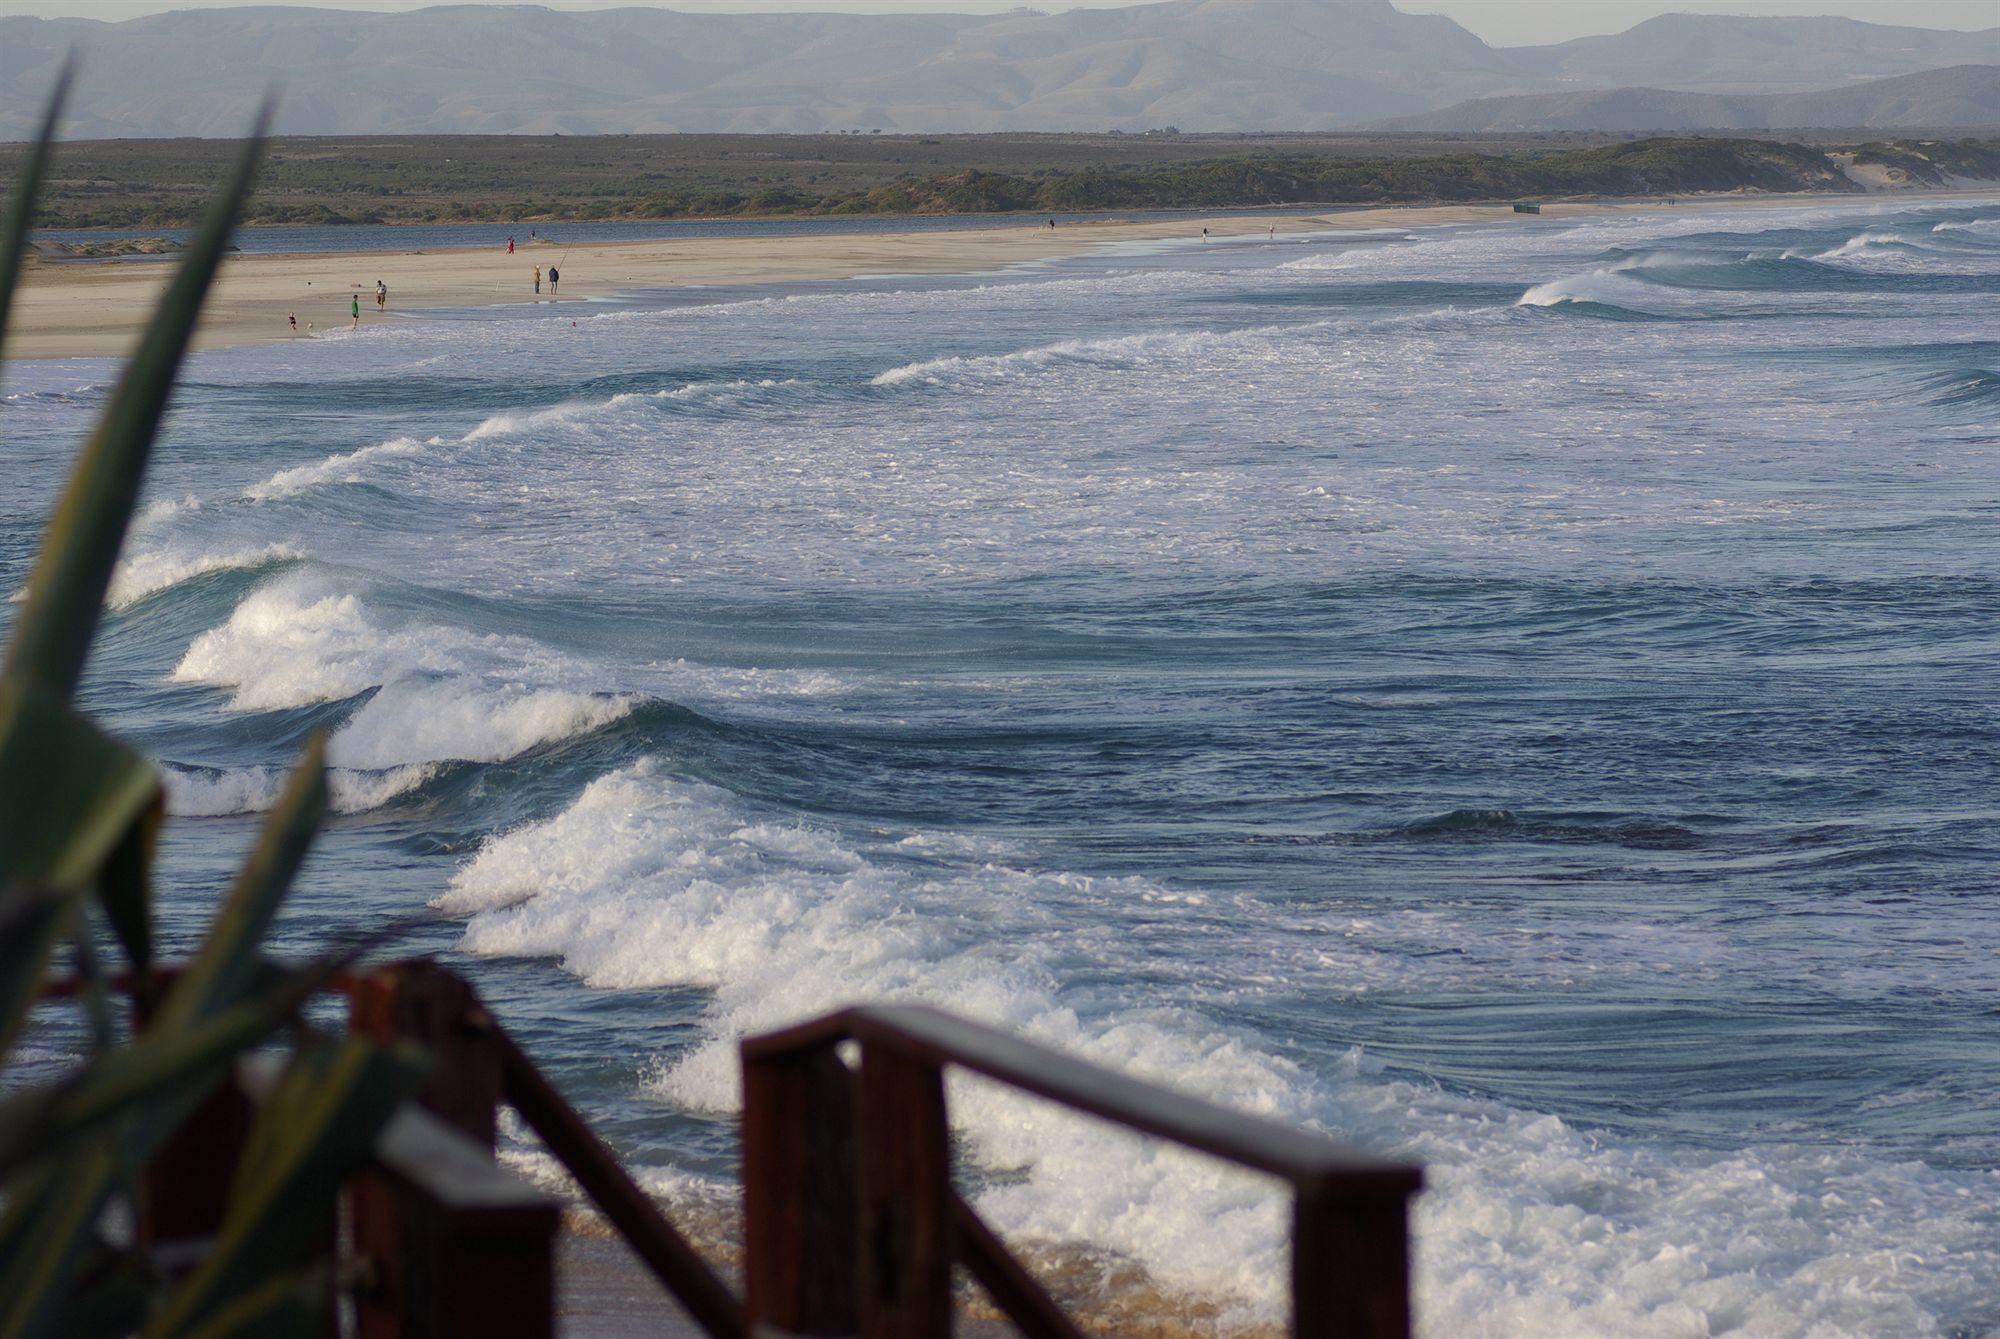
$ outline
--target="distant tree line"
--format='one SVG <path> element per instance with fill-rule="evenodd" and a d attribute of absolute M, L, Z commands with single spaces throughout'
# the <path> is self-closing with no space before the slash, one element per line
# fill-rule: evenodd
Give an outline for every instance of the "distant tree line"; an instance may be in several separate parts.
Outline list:
<path fill-rule="evenodd" d="M 1717 192 L 1843 192 L 1860 190 L 1820 146 L 1752 139 L 1670 135 L 1524 158 L 1472 153 L 1419 157 L 1342 158 L 1269 154 L 1184 163 L 1007 173 L 972 169 L 946 175 L 904 175 L 885 183 L 853 187 L 746 182 L 675 189 L 658 184 L 657 174 L 619 174 L 615 148 L 584 178 L 531 197 L 495 200 L 496 181 L 469 182 L 461 195 L 447 186 L 409 194 L 381 182 L 250 203 L 249 221 L 264 224 L 320 224 L 1102 211 L 1143 208 L 1228 208 L 1279 205 L 1475 202 L 1526 198 L 1679 196 Z M 1951 141 L 1887 140 L 1848 148 L 1856 163 L 1900 168 L 1914 182 L 1940 186 L 1955 178 L 2000 179 L 2000 139 Z M 126 197 L 100 187 L 54 198 L 43 215 L 44 226 L 167 227 L 189 223 L 203 198 L 199 191 L 179 190 Z"/>

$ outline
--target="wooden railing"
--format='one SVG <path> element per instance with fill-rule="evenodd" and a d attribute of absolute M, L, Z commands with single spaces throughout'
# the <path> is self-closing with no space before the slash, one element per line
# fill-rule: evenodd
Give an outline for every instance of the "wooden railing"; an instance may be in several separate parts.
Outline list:
<path fill-rule="evenodd" d="M 950 1333 L 952 1264 L 961 1262 L 1028 1339 L 1078 1339 L 1080 1331 L 952 1186 L 943 1070 L 954 1065 L 1067 1107 L 1281 1178 L 1293 1189 L 1292 1332 L 1315 1339 L 1408 1339 L 1407 1200 L 1422 1187 L 1420 1169 L 1363 1157 L 1328 1139 L 1167 1091 L 926 1007 L 894 1006 L 851 1009 L 744 1042 L 743 1164 L 748 1320 L 799 1335 L 859 1334 L 866 1339 L 937 1339 Z M 851 1070 L 841 1051 L 857 1047 L 859 1061 Z"/>
<path fill-rule="evenodd" d="M 952 1186 L 943 1070 L 954 1065 L 1091 1115 L 1281 1178 L 1293 1191 L 1293 1332 L 1316 1339 L 1408 1339 L 1407 1201 L 1422 1185 L 1419 1169 L 1361 1157 L 1328 1139 L 1184 1097 L 927 1008 L 900 1006 L 848 1010 L 744 1042 L 743 1161 L 747 1298 L 739 1300 L 499 1025 L 461 976 L 419 960 L 343 979 L 353 1029 L 381 1040 L 414 1040 L 432 1053 L 432 1074 L 416 1105 L 400 1112 L 377 1142 L 372 1168 L 348 1188 L 346 1223 L 325 1229 L 349 1298 L 341 1328 L 363 1339 L 445 1336 L 538 1339 L 554 1334 L 556 1200 L 494 1166 L 498 1105 L 511 1105 L 641 1261 L 712 1339 L 849 1335 L 873 1339 L 945 1339 L 952 1331 L 951 1269 L 961 1263 L 1028 1339 L 1078 1339 L 1078 1328 Z M 211 1097 L 147 1173 L 138 1230 L 166 1258 L 189 1256 L 219 1227 L 220 1199 L 252 1107 L 269 1081 L 269 1067 L 246 1062 L 237 1081 Z"/>

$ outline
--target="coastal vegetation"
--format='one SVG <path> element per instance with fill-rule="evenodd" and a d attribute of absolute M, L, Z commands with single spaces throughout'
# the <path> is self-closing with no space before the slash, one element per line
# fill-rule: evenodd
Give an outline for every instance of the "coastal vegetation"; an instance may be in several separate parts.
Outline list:
<path fill-rule="evenodd" d="M 1686 135 L 1644 138 L 1588 134 L 1486 135 L 1182 135 L 1166 131 L 1145 135 L 414 137 L 278 139 L 246 220 L 258 224 L 355 224 L 1038 211 L 1043 212 L 1674 195 L 1738 191 L 1846 191 L 1858 189 L 1827 155 L 1834 148 L 1905 169 L 1911 181 L 1936 185 L 1953 176 L 2000 177 L 2000 139 L 1846 145 Z M 62 144 L 41 215 L 48 228 L 178 228 L 192 221 L 223 169 L 231 144 L 213 140 L 123 140 Z M 22 147 L 0 145 L 0 174 L 15 175 Z"/>
<path fill-rule="evenodd" d="M 167 969 L 157 960 L 151 881 L 164 804 L 159 769 L 76 711 L 76 695 L 150 449 L 236 210 L 247 194 L 259 145 L 239 145 L 234 163 L 57 503 L 0 669 L 0 1066 L 11 1070 L 0 1108 L 0 1336 L 63 1337 L 318 1333 L 333 1281 L 323 1259 L 341 1182 L 367 1157 L 378 1129 L 424 1079 L 425 1058 L 413 1049 L 329 1034 L 302 1022 L 302 1011 L 352 954 L 289 967 L 265 956 L 265 935 L 313 838 L 326 802 L 321 740 L 310 741 L 251 853 L 184 967 Z M 163 1259 L 145 1185 L 162 1158 L 174 1158 L 183 1126 L 254 1049 L 266 1053 L 276 1076 L 256 1116 L 247 1118 L 237 1171 L 216 1193 L 221 1227 L 198 1260 Z M 0 329 L 15 286 L 37 181 L 46 163 L 46 138 L 26 154 L 0 244 Z M 67 1011 L 74 1064 L 21 1069 L 18 1042 Z M 128 1001 L 143 1023 L 127 1025 Z"/>

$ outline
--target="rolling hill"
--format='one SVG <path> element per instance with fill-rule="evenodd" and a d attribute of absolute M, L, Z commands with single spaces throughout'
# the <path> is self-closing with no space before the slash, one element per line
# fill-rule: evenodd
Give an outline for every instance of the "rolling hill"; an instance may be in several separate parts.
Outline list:
<path fill-rule="evenodd" d="M 275 80 L 285 93 L 278 129 L 294 134 L 796 132 L 878 128 L 919 132 L 1083 129 L 1316 130 L 1423 112 L 1465 99 L 1660 84 L 1716 94 L 1825 88 L 1970 62 L 2000 65 L 2000 28 L 1968 34 L 1820 19 L 1759 20 L 1680 15 L 1654 19 L 1625 33 L 1538 47 L 1494 49 L 1447 18 L 1402 12 L 1388 0 L 1169 0 L 1120 8 L 995 15 L 699 14 L 636 8 L 562 13 L 531 5 L 448 5 L 399 14 L 270 7 L 179 11 L 120 22 L 0 17 L 0 138 L 27 136 L 62 53 L 77 46 L 85 58 L 69 138 L 213 136 L 239 133 L 262 88 Z"/>

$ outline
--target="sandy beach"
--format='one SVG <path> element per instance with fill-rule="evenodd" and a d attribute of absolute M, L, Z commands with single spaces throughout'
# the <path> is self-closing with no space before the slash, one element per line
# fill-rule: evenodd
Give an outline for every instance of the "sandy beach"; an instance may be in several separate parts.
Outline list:
<path fill-rule="evenodd" d="M 503 249 L 236 255 L 227 260 L 198 328 L 197 349 L 300 338 L 349 328 L 351 298 L 360 296 L 362 324 L 405 319 L 430 310 L 540 303 L 554 311 L 629 290 L 838 280 L 870 275 L 937 275 L 981 272 L 1082 254 L 1100 245 L 1150 239 L 1259 236 L 1274 226 L 1279 233 L 1466 223 L 1516 218 L 1508 205 L 1380 207 L 1310 216 L 1231 213 L 1138 223 L 1109 219 L 1051 229 L 1035 216 L 992 228 L 926 232 L 701 238 L 569 245 L 526 238 L 512 256 Z M 168 261 L 119 259 L 36 263 L 17 297 L 5 354 L 19 359 L 123 356 L 173 273 Z M 1645 204 L 1550 204 L 1542 218 L 1660 208 Z M 560 293 L 534 292 L 534 269 L 555 262 L 562 273 Z M 377 279 L 388 286 L 388 311 L 378 314 L 373 297 Z"/>
<path fill-rule="evenodd" d="M 1347 208 L 1316 215 L 1221 212 L 1165 221 L 1130 222 L 1111 218 L 1050 229 L 1037 215 L 989 228 L 898 233 L 735 236 L 569 244 L 556 240 L 521 238 L 513 255 L 503 248 L 235 255 L 227 259 L 198 329 L 197 349 L 312 337 L 351 326 L 351 299 L 360 296 L 362 324 L 415 319 L 439 309 L 538 304 L 555 311 L 622 292 L 676 288 L 835 281 L 865 276 L 967 274 L 1074 256 L 1104 245 L 1144 240 L 1260 237 L 1273 228 L 1280 234 L 1517 220 L 1510 204 Z M 16 359 L 123 356 L 172 274 L 171 263 L 156 259 L 40 262 L 31 266 L 17 300 L 4 351 Z M 1688 197 L 1682 207 L 1783 207 L 1855 204 L 1861 196 L 1814 194 Z M 1662 211 L 1670 206 L 1650 200 L 1544 204 L 1543 219 Z M 561 271 L 560 293 L 535 292 L 534 272 L 555 263 Z M 1989 190 L 1896 192 L 1928 198 L 1992 194 Z M 378 313 L 373 297 L 378 279 L 388 286 L 388 309 Z"/>

